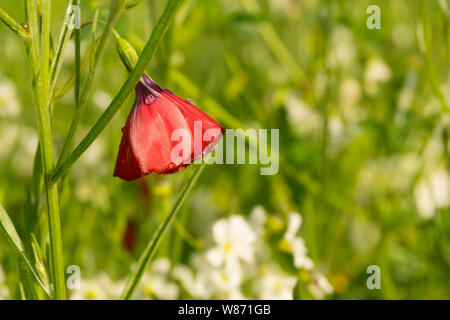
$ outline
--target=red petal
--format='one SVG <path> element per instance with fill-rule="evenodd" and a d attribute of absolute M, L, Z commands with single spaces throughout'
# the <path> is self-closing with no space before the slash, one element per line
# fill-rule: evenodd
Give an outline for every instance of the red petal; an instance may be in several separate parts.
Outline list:
<path fill-rule="evenodd" d="M 183 170 L 195 159 L 211 151 L 213 146 L 220 141 L 220 137 L 224 130 L 217 122 L 200 110 L 186 101 L 174 95 L 170 91 L 159 89 L 156 93 L 140 88 L 143 84 L 138 84 L 136 91 L 137 95 L 135 105 L 132 110 L 123 129 L 123 133 L 115 168 L 114 175 L 128 181 L 136 179 L 151 172 L 166 174 L 177 172 Z M 172 132 L 177 129 L 185 129 L 191 140 L 191 152 L 180 163 L 176 164 L 172 161 L 171 156 L 172 149 L 180 142 L 171 140 Z M 201 133 L 201 141 L 205 131 L 212 128 L 220 131 L 220 136 L 213 137 L 212 141 L 202 141 L 201 146 L 194 154 L 194 121 L 201 121 L 202 128 Z M 143 95 L 142 90 L 146 90 Z"/>

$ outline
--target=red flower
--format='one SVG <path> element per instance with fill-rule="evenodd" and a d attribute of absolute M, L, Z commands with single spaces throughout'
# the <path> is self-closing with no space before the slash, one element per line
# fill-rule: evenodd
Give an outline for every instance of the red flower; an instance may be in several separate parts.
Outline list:
<path fill-rule="evenodd" d="M 219 142 L 224 130 L 219 124 L 206 114 L 188 102 L 174 95 L 171 91 L 161 88 L 144 74 L 135 88 L 136 94 L 136 99 L 125 126 L 122 130 L 123 133 L 115 168 L 114 175 L 128 181 L 133 180 L 153 172 L 164 174 L 174 173 L 182 170 L 195 160 L 210 152 L 214 146 Z"/>

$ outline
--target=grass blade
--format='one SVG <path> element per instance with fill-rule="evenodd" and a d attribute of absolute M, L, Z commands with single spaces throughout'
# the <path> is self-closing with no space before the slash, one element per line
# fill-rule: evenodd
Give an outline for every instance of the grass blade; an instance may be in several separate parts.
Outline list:
<path fill-rule="evenodd" d="M 126 81 L 122 86 L 119 92 L 114 98 L 108 107 L 85 137 L 70 155 L 61 164 L 57 166 L 50 178 L 50 183 L 55 183 L 73 164 L 86 150 L 94 141 L 107 125 L 125 101 L 136 85 L 151 59 L 168 27 L 169 23 L 174 15 L 178 6 L 182 0 L 170 0 L 165 10 L 155 26 L 134 70 L 130 73 Z"/>
<path fill-rule="evenodd" d="M 145 270 L 152 259 L 162 239 L 176 215 L 186 199 L 187 196 L 203 171 L 206 165 L 207 160 L 210 155 L 208 155 L 203 161 L 203 163 L 199 166 L 183 189 L 165 220 L 163 221 L 156 231 L 154 235 L 144 250 L 134 269 L 130 275 L 124 290 L 122 294 L 121 299 L 127 300 L 131 299 L 135 290 L 145 271 Z"/>
<path fill-rule="evenodd" d="M 41 46 L 39 34 L 39 27 L 37 3 L 31 0 L 27 0 L 25 3 L 28 27 L 30 31 L 31 40 L 27 47 L 27 52 L 30 63 L 32 75 L 32 81 L 36 113 L 43 172 L 44 176 L 47 177 L 54 166 L 54 159 L 53 144 L 51 124 L 47 98 L 50 96 L 48 92 L 45 93 L 42 73 L 41 52 Z M 44 179 L 46 195 L 49 226 L 49 230 L 51 251 L 51 267 L 53 275 L 54 293 L 56 299 L 66 299 L 62 239 L 59 212 L 59 203 L 57 186 L 48 183 L 47 179 Z"/>
<path fill-rule="evenodd" d="M 1 204 L 0 205 L 0 232 L 7 239 L 11 246 L 18 256 L 20 260 L 24 263 L 35 279 L 43 289 L 47 296 L 50 296 L 49 291 L 47 286 L 39 275 L 37 270 L 33 266 L 30 260 L 27 256 L 25 252 L 24 246 L 9 216 Z"/>
<path fill-rule="evenodd" d="M 3 22 L 13 31 L 23 40 L 24 40 L 28 39 L 28 35 L 27 31 L 10 16 L 9 16 L 7 12 L 0 8 L 0 20 Z"/>
<path fill-rule="evenodd" d="M 62 57 L 66 46 L 69 40 L 71 35 L 71 31 L 69 28 L 68 23 L 71 13 L 70 7 L 73 5 L 75 0 L 69 0 L 67 9 L 66 14 L 60 35 L 60 37 L 55 55 L 50 68 L 50 86 L 49 84 L 50 92 L 50 97 L 52 97 L 53 90 L 62 64 Z"/>

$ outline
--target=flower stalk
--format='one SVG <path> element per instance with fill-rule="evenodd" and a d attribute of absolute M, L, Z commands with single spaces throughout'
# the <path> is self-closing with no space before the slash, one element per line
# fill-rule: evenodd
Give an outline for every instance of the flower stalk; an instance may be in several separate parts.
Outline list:
<path fill-rule="evenodd" d="M 43 65 L 41 61 L 40 39 L 38 21 L 38 10 L 36 1 L 30 0 L 25 1 L 27 21 L 30 32 L 30 40 L 27 45 L 27 51 L 31 67 L 33 90 L 34 94 L 37 118 L 42 165 L 44 177 L 47 177 L 54 165 L 54 157 L 50 117 L 47 101 L 48 93 L 45 89 L 48 88 L 44 83 L 44 76 Z M 64 271 L 62 240 L 59 214 L 58 191 L 57 186 L 48 183 L 48 179 L 44 178 L 48 215 L 50 242 L 50 259 L 52 274 L 54 299 L 66 299 Z M 50 17 L 47 16 L 44 23 L 50 25 Z M 44 27 L 43 30 L 49 31 L 49 27 Z M 44 57 L 48 51 L 44 49 Z M 49 9 L 49 3 L 46 3 L 47 9 Z M 44 38 L 49 37 L 49 35 L 44 35 Z"/>
<path fill-rule="evenodd" d="M 121 0 L 114 0 L 111 5 L 111 13 L 101 36 L 97 46 L 93 45 L 93 49 L 94 51 L 85 84 L 84 85 L 81 94 L 78 98 L 78 102 L 75 109 L 70 128 L 64 143 L 58 162 L 59 164 L 66 159 L 72 147 L 73 140 L 83 113 L 86 106 L 94 78 L 96 69 L 99 62 L 105 46 L 107 38 L 113 29 L 114 25 L 125 10 L 126 1 Z M 78 33 L 78 39 L 79 37 L 79 29 L 75 35 Z"/>
<path fill-rule="evenodd" d="M 75 3 L 75 0 L 69 0 L 66 12 L 65 21 L 63 25 L 61 30 L 60 37 L 57 47 L 54 58 L 50 67 L 50 86 L 49 84 L 51 94 L 50 97 L 53 97 L 53 92 L 59 72 L 61 68 L 62 62 L 62 57 L 66 46 L 69 40 L 71 35 L 71 31 L 69 28 L 68 22 L 71 15 L 71 9 L 70 11 L 71 6 Z M 47 102 L 50 103 L 50 101 Z"/>
<path fill-rule="evenodd" d="M 139 283 L 145 271 L 155 254 L 164 236 L 167 232 L 169 227 L 173 221 L 193 187 L 202 173 L 210 156 L 210 154 L 205 157 L 205 158 L 202 164 L 196 168 L 196 170 L 186 184 L 180 194 L 171 210 L 165 219 L 160 225 L 142 253 L 134 269 L 128 279 L 121 297 L 124 300 L 128 300 L 132 298 L 137 286 Z"/>
<path fill-rule="evenodd" d="M 87 149 L 108 124 L 125 101 L 136 85 L 151 59 L 168 27 L 169 23 L 174 15 L 178 6 L 182 0 L 170 0 L 167 5 L 162 15 L 155 26 L 150 37 L 145 46 L 139 59 L 137 64 L 119 91 L 110 104 L 91 129 L 86 136 L 68 157 L 57 166 L 50 178 L 50 183 L 55 183 L 58 179 L 62 177 L 73 164 Z"/>
<path fill-rule="evenodd" d="M 48 92 L 45 92 L 45 88 L 41 61 L 40 41 L 38 25 L 38 11 L 36 2 L 32 0 L 26 0 L 26 12 L 28 24 L 30 32 L 30 40 L 27 46 L 27 51 L 30 62 L 38 126 L 42 165 L 44 176 L 46 178 L 52 169 L 54 164 L 52 135 L 49 110 L 47 107 L 47 98 Z M 58 190 L 56 185 L 50 185 L 47 179 L 44 179 L 44 183 L 46 196 L 50 238 L 50 261 L 52 268 L 52 274 L 54 297 L 56 299 L 66 299 L 64 275 L 64 268 L 61 229 L 59 214 Z M 49 18 L 47 23 L 51 23 Z"/>

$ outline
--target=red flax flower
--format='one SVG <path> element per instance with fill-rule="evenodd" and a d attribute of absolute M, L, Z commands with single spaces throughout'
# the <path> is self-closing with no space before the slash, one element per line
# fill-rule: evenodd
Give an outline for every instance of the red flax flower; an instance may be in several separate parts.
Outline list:
<path fill-rule="evenodd" d="M 206 114 L 188 102 L 176 96 L 169 90 L 161 88 L 157 84 L 144 74 L 135 88 L 136 96 L 134 105 L 129 115 L 125 127 L 121 129 L 123 133 L 115 168 L 114 175 L 128 181 L 133 180 L 153 172 L 164 174 L 174 173 L 182 170 L 195 160 L 210 152 L 215 145 L 219 142 L 224 130 L 219 124 Z"/>

